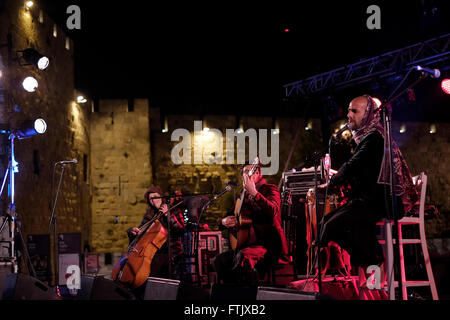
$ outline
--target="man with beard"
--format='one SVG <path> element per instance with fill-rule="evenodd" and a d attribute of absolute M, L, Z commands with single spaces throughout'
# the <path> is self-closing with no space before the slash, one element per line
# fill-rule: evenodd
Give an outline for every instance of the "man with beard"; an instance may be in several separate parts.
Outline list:
<path fill-rule="evenodd" d="M 376 238 L 376 222 L 383 218 L 392 217 L 391 206 L 391 197 L 389 193 L 390 173 L 388 164 L 391 159 L 384 159 L 384 149 L 385 145 L 384 132 L 376 104 L 370 96 L 365 95 L 355 98 L 350 102 L 348 110 L 348 123 L 357 146 L 351 158 L 341 166 L 337 173 L 333 175 L 328 185 L 331 189 L 340 186 L 350 186 L 349 201 L 341 207 L 325 216 L 322 224 L 320 244 L 324 248 L 331 240 L 337 243 L 350 254 L 352 266 L 358 266 L 360 275 L 370 265 L 380 265 L 384 260 L 383 252 Z M 396 183 L 396 190 L 399 218 L 418 200 L 418 194 L 414 187 L 408 167 L 395 141 L 393 144 L 394 172 Z M 318 188 L 324 188 L 328 186 L 324 184 Z"/>
<path fill-rule="evenodd" d="M 286 259 L 287 253 L 287 242 L 281 225 L 280 202 L 280 194 L 277 186 L 267 183 L 262 176 L 260 163 L 259 162 L 253 175 L 249 176 L 249 171 L 253 168 L 251 164 L 245 163 L 241 170 L 243 182 L 243 187 L 246 191 L 241 210 L 240 215 L 250 219 L 251 223 L 248 227 L 248 236 L 245 242 L 241 246 L 218 255 L 214 258 L 213 265 L 217 273 L 219 283 L 229 284 L 234 283 L 247 284 L 254 285 L 266 270 L 268 265 L 273 265 Z M 244 227 L 237 220 L 235 215 L 231 215 L 222 219 L 221 224 L 231 231 L 236 227 L 240 228 Z"/>

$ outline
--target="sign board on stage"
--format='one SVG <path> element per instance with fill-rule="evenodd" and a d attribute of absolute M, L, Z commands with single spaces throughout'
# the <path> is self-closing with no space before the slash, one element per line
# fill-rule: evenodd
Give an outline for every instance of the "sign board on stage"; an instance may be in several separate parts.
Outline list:
<path fill-rule="evenodd" d="M 71 270 L 68 268 L 71 266 L 78 266 L 79 268 L 80 262 L 80 255 L 78 254 L 70 253 L 68 254 L 59 254 L 59 268 L 58 266 L 59 274 L 58 280 L 59 285 L 65 285 L 67 284 L 67 280 L 71 275 L 72 277 L 72 272 L 67 273 L 67 270 Z"/>
<path fill-rule="evenodd" d="M 85 273 L 90 274 L 97 274 L 99 271 L 99 257 L 98 253 L 85 253 L 84 256 L 84 267 Z"/>
<path fill-rule="evenodd" d="M 51 277 L 50 256 L 50 238 L 49 234 L 37 234 L 35 235 L 31 234 L 27 236 L 27 246 L 30 259 L 36 273 L 36 278 L 43 282 L 49 282 Z"/>
<path fill-rule="evenodd" d="M 59 254 L 63 254 L 74 253 L 81 254 L 81 233 L 61 233 L 58 237 L 58 250 Z"/>
<path fill-rule="evenodd" d="M 72 276 L 73 270 L 73 266 L 77 266 L 78 270 L 80 269 L 81 240 L 81 233 L 60 233 L 58 236 L 58 250 L 59 256 L 58 279 L 59 285 L 67 285 L 67 279 Z"/>

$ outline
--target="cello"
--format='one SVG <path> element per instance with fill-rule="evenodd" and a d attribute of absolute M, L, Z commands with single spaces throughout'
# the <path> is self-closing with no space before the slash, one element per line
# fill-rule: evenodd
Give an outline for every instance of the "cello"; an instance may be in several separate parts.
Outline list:
<path fill-rule="evenodd" d="M 112 279 L 116 282 L 126 287 L 136 288 L 145 283 L 150 273 L 152 260 L 157 251 L 163 246 L 167 239 L 168 235 L 168 231 L 159 220 L 164 213 L 162 211 L 158 211 L 151 219 L 139 228 L 140 232 L 130 244 L 126 254 L 117 262 L 112 271 Z M 167 210 L 170 211 L 185 201 L 181 201 Z"/>
<path fill-rule="evenodd" d="M 233 231 L 229 235 L 229 239 L 230 245 L 233 250 L 239 249 L 245 244 L 248 239 L 251 225 L 253 221 L 248 217 L 246 217 L 241 214 L 241 210 L 245 195 L 245 189 L 244 187 L 239 197 L 236 202 L 234 213 L 236 220 L 237 224 Z M 257 168 L 259 163 L 259 159 L 260 158 L 256 157 L 253 162 L 251 168 L 248 173 L 249 178 L 253 175 Z"/>

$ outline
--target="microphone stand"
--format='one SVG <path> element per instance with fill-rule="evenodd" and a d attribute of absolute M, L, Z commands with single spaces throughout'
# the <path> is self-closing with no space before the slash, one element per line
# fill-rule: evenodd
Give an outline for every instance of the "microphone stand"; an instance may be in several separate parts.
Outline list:
<path fill-rule="evenodd" d="M 318 277 L 319 295 L 323 294 L 322 293 L 322 281 L 321 268 L 320 247 L 320 238 L 321 230 L 318 206 L 319 208 L 318 197 L 318 181 L 317 172 L 319 163 L 318 159 L 315 159 L 314 164 L 314 171 L 315 189 L 315 193 L 316 215 L 316 241 L 317 251 L 318 273 Z"/>
<path fill-rule="evenodd" d="M 64 172 L 66 164 L 67 163 L 60 163 L 62 166 L 62 170 L 60 176 L 58 185 L 55 197 L 53 204 L 51 216 L 49 222 L 49 226 L 48 231 L 50 235 L 51 226 L 53 223 L 53 231 L 54 235 L 53 239 L 54 251 L 54 283 L 56 291 L 57 293 L 59 284 L 58 256 L 57 237 L 57 217 L 55 209 L 59 193 Z M 55 171 L 56 165 L 59 163 L 55 163 L 54 168 Z"/>
<path fill-rule="evenodd" d="M 399 243 L 398 222 L 399 218 L 398 214 L 397 199 L 395 188 L 396 184 L 394 170 L 394 165 L 392 148 L 393 142 L 391 122 L 392 116 L 392 110 L 389 110 L 389 105 L 405 92 L 413 87 L 427 77 L 427 73 L 423 73 L 421 77 L 415 81 L 409 86 L 401 91 L 400 93 L 393 97 L 392 97 L 395 92 L 406 79 L 412 69 L 411 68 L 387 100 L 379 106 L 377 112 L 381 112 L 381 114 L 383 121 L 385 144 L 383 161 L 387 158 L 390 162 L 390 185 L 389 185 L 391 197 L 391 210 L 392 211 L 387 210 L 388 214 L 392 212 L 395 227 L 394 230 L 394 237 L 396 240 L 395 260 L 400 261 Z M 390 275 L 392 271 L 387 267 L 388 296 L 395 300 L 395 288 Z M 400 275 L 399 277 L 399 266 L 394 264 L 395 272 L 398 277 L 398 287 L 401 291 L 402 285 L 402 280 Z M 387 148 L 385 147 L 387 142 Z"/>
<path fill-rule="evenodd" d="M 199 288 L 201 285 L 201 280 L 199 270 L 198 252 L 199 238 L 199 226 L 202 214 L 209 206 L 214 200 L 216 200 L 223 195 L 228 192 L 231 188 L 232 187 L 227 186 L 226 190 L 228 191 L 221 194 L 217 195 L 211 199 L 205 204 L 203 205 L 200 213 L 198 217 L 197 223 L 194 230 L 194 254 L 196 254 L 195 263 L 195 268 L 197 275 L 197 281 Z M 208 275 L 208 283 L 209 281 L 209 273 Z"/>

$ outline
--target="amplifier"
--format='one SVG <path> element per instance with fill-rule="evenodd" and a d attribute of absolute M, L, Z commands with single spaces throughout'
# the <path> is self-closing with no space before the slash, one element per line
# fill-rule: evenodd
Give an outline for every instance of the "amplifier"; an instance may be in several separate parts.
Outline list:
<path fill-rule="evenodd" d="M 289 172 L 282 172 L 283 189 L 282 187 L 283 193 L 291 193 L 291 195 L 306 195 L 309 189 L 315 187 L 315 174 L 314 170 L 309 171 Z M 316 183 L 320 184 L 323 176 L 321 172 L 320 167 L 317 171 L 317 176 L 318 182 Z"/>

